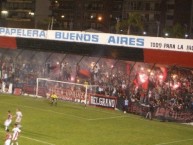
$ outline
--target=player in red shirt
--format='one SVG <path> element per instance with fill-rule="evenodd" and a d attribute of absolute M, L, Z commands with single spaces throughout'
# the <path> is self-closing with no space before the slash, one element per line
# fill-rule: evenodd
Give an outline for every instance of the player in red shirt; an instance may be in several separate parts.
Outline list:
<path fill-rule="evenodd" d="M 12 115 L 10 109 L 8 112 L 7 118 L 4 123 L 5 129 L 6 131 L 8 129 L 12 121 Z"/>
<path fill-rule="evenodd" d="M 10 145 L 12 137 L 11 132 L 10 134 L 9 129 L 7 129 L 6 132 L 6 136 L 4 145 Z"/>
<path fill-rule="evenodd" d="M 12 130 L 13 132 L 12 137 L 12 141 L 11 145 L 15 145 L 13 144 L 19 145 L 17 140 L 18 140 L 19 133 L 21 132 L 21 131 L 18 126 L 19 125 L 15 124 L 13 129 Z"/>

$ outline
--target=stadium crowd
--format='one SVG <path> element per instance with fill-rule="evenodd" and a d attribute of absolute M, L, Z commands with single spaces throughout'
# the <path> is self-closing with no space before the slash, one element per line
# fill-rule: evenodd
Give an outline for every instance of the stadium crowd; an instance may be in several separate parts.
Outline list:
<path fill-rule="evenodd" d="M 117 97 L 118 102 L 116 107 L 121 110 L 125 109 L 124 104 L 126 99 L 128 102 L 128 107 L 125 111 L 146 116 L 148 108 L 152 105 L 154 108 L 153 116 L 162 120 L 163 121 L 167 120 L 187 122 L 193 121 L 193 70 L 189 68 L 184 68 L 176 66 L 167 66 L 155 64 L 147 64 L 136 62 L 125 61 L 100 58 L 94 58 L 86 56 L 68 55 L 44 52 L 38 53 L 28 50 L 24 52 L 16 52 L 2 51 L 0 57 L 0 67 L 1 89 L 2 91 L 4 85 L 5 91 L 8 91 L 11 83 L 13 88 L 24 88 L 26 84 L 32 86 L 36 85 L 36 78 L 49 78 L 55 80 L 66 81 L 80 83 L 86 82 L 91 85 L 97 85 L 97 93 L 107 96 Z"/>

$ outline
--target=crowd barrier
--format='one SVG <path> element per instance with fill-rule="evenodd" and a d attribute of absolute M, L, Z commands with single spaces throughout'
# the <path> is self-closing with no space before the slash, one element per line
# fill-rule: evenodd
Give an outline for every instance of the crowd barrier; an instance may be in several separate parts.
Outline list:
<path fill-rule="evenodd" d="M 153 118 L 157 119 L 161 121 L 165 121 L 180 122 L 192 122 L 193 120 L 193 113 L 191 109 L 187 110 L 175 111 L 171 108 L 167 107 L 157 106 L 158 107 L 154 107 Z M 140 104 L 139 102 L 134 102 L 136 103 L 131 103 L 128 109 L 128 112 L 135 114 L 137 114 L 145 117 L 148 111 L 148 107 L 145 105 Z"/>
<path fill-rule="evenodd" d="M 93 93 L 88 93 L 86 97 L 85 92 L 79 89 L 71 89 L 57 88 L 53 88 L 39 87 L 38 90 L 38 96 L 47 97 L 49 93 L 50 94 L 54 92 L 58 95 L 59 99 L 66 101 L 77 102 L 81 103 L 85 103 L 89 105 L 93 105 L 99 107 L 115 109 L 117 105 L 117 98 Z M 36 87 L 31 85 L 28 85 L 24 84 L 22 88 L 14 88 L 14 95 L 28 94 L 32 95 L 36 95 Z"/>
<path fill-rule="evenodd" d="M 185 122 L 192 122 L 193 120 L 193 112 L 192 110 L 188 110 L 184 111 L 185 110 L 178 111 L 174 111 L 170 108 L 157 106 L 158 107 L 154 107 L 153 118 L 158 119 L 161 121 L 166 121 Z M 88 94 L 87 103 L 89 105 L 93 105 L 98 107 L 109 108 L 113 109 L 118 108 L 119 110 L 123 110 L 124 106 L 124 101 L 123 97 L 122 99 L 115 97 L 107 96 L 99 94 Z M 81 100 L 85 100 L 85 93 L 75 90 L 63 89 L 59 89 L 59 88 L 55 90 L 59 95 L 60 93 L 60 99 L 68 101 L 77 102 L 81 102 Z M 128 108 L 128 113 L 131 113 L 145 117 L 148 111 L 148 106 L 142 104 L 138 102 L 130 102 Z M 35 86 L 27 85 L 23 85 L 23 87 L 19 88 L 14 88 L 13 94 L 17 95 L 26 94 L 31 94 L 35 95 L 36 93 L 36 88 Z M 44 87 L 39 87 L 38 93 L 40 96 L 47 97 L 46 94 L 47 96 L 48 89 Z"/>

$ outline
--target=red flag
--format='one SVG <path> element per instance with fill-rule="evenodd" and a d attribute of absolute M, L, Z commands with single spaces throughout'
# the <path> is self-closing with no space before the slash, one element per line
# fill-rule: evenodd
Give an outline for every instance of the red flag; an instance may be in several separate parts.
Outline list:
<path fill-rule="evenodd" d="M 147 81 L 142 84 L 142 88 L 146 90 L 148 89 L 148 85 L 149 81 L 147 80 L 145 80 Z"/>
<path fill-rule="evenodd" d="M 148 89 L 148 85 L 149 81 L 148 80 L 148 75 L 144 73 L 140 73 L 138 76 L 139 81 L 141 84 L 143 89 Z"/>
<path fill-rule="evenodd" d="M 127 75 L 130 75 L 130 64 L 128 62 L 126 66 L 126 71 Z"/>
<path fill-rule="evenodd" d="M 165 81 L 167 76 L 167 68 L 163 67 L 160 67 L 161 70 L 163 74 L 163 81 Z"/>
<path fill-rule="evenodd" d="M 79 72 L 80 75 L 84 77 L 90 77 L 91 75 L 89 71 L 85 69 L 81 69 Z"/>
<path fill-rule="evenodd" d="M 138 86 L 138 80 L 136 78 L 133 82 L 135 85 L 136 86 Z"/>

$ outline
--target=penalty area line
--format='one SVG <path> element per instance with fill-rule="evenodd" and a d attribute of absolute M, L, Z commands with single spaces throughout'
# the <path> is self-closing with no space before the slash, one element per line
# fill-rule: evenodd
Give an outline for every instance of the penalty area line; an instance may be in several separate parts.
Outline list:
<path fill-rule="evenodd" d="M 10 103 L 0 103 L 1 104 L 9 104 L 10 105 L 24 107 L 22 108 L 34 109 L 46 112 L 52 112 L 53 113 L 62 115 L 75 118 L 85 120 L 87 120 L 87 118 L 82 117 L 70 114 L 66 114 L 61 112 L 57 112 L 52 110 L 46 109 L 48 110 L 44 109 L 38 108 L 30 106 L 22 105 L 18 105 Z"/>
<path fill-rule="evenodd" d="M 83 120 L 90 121 L 105 120 L 116 118 L 120 118 L 127 117 L 125 115 L 121 115 L 117 116 L 118 115 L 110 117 L 96 118 L 91 118 L 91 119 L 75 115 L 63 113 L 61 112 L 57 112 L 52 110 L 46 109 L 48 110 L 44 109 L 38 108 L 30 106 L 24 105 L 18 105 L 10 103 L 1 103 L 0 101 L 0 104 L 6 104 L 10 105 L 24 107 L 22 108 L 34 109 L 46 112 L 51 112 L 57 114 L 63 115 L 67 117 L 71 117 Z"/>
<path fill-rule="evenodd" d="M 154 145 L 165 145 L 177 143 L 181 142 L 185 142 L 193 140 L 193 137 L 192 139 L 178 140 L 175 141 L 162 143 L 156 144 Z"/>
<path fill-rule="evenodd" d="M 34 109 L 43 111 L 48 112 L 52 112 L 58 114 L 60 114 L 66 116 L 75 118 L 88 121 L 93 121 L 102 120 L 106 120 L 116 118 L 118 118 L 127 117 L 122 115 L 109 117 L 100 118 L 96 118 L 90 119 L 82 117 L 76 115 L 68 114 L 63 113 L 54 111 L 53 110 L 49 110 L 38 108 L 33 107 L 24 105 L 18 105 L 25 108 L 27 108 Z"/>

